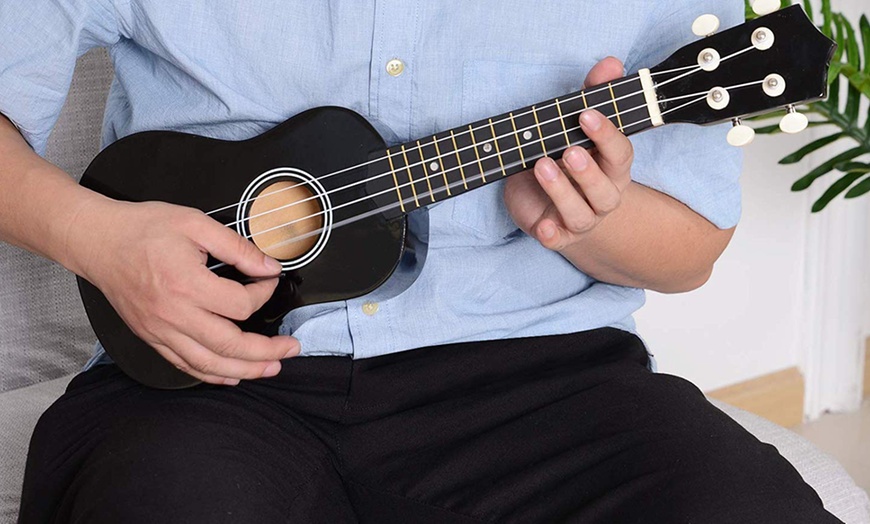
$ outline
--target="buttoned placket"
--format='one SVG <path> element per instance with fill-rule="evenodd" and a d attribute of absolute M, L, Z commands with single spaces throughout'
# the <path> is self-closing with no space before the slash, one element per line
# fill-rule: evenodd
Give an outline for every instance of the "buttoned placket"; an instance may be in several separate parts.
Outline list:
<path fill-rule="evenodd" d="M 418 5 L 404 0 L 377 0 L 375 7 L 370 72 L 370 114 L 403 141 L 410 139 L 416 47 Z M 379 298 L 377 290 L 368 296 L 346 301 L 349 327 L 353 344 L 353 355 L 358 358 L 393 345 L 390 327 L 390 311 L 387 297 Z"/>

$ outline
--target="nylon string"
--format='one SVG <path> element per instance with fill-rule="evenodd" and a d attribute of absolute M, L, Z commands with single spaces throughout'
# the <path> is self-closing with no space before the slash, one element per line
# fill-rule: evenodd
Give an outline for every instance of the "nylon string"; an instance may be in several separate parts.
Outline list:
<path fill-rule="evenodd" d="M 370 165 L 401 154 L 401 152 L 394 152 L 384 156 L 314 178 L 318 181 Z M 602 87 L 596 90 L 588 92 L 583 91 L 579 94 L 569 98 L 561 99 L 558 103 L 570 102 L 591 95 L 606 91 L 609 87 Z M 233 208 L 239 205 L 254 201 L 266 195 L 259 195 L 255 197 L 206 212 L 206 214 L 210 215 Z M 685 66 L 658 72 L 651 72 L 651 76 L 660 76 L 693 68 L 695 73 L 701 69 L 697 66 Z M 463 136 L 471 132 L 489 127 L 489 123 L 485 125 L 456 133 L 457 137 Z M 611 86 L 617 87 L 638 79 L 634 78 L 624 80 Z M 292 189 L 300 184 L 294 185 L 268 194 L 270 195 Z M 556 107 L 555 102 L 547 105 L 535 108 L 535 110 Z M 514 115 L 515 118 L 532 114 L 533 110 Z M 633 96 L 644 92 L 639 91 L 619 98 L 617 101 L 623 98 Z M 449 136 L 435 140 L 432 144 L 449 139 Z M 498 124 L 509 121 L 509 118 L 492 122 Z M 723 62 L 736 55 L 732 55 L 722 59 Z M 679 78 L 675 78 L 659 85 L 663 85 Z M 421 164 L 412 164 L 411 167 L 415 167 Z M 750 47 L 743 51 L 754 49 Z"/>
<path fill-rule="evenodd" d="M 322 195 L 311 195 L 313 196 L 280 207 L 224 224 L 228 227 L 275 212 L 318 198 Z M 259 195 L 206 213 L 211 214 L 274 195 L 297 187 L 305 183 L 299 183 L 268 193 Z M 655 87 L 660 87 L 693 74 L 701 70 L 701 66 L 686 66 L 652 74 L 655 76 L 690 69 L 690 71 L 666 80 Z M 318 181 L 381 161 L 403 154 L 399 151 L 376 159 L 315 178 Z M 433 156 L 425 160 L 405 166 L 401 169 L 409 169 L 420 166 L 425 163 L 452 156 L 463 151 L 478 147 L 480 144 L 473 144 L 451 152 Z M 588 109 L 595 109 L 607 106 L 615 102 L 641 94 L 643 89 L 612 100 L 608 100 L 587 108 L 566 114 L 561 118 L 577 115 Z M 366 183 L 379 178 L 392 175 L 393 171 L 386 172 L 349 184 L 335 188 L 325 193 L 327 195 Z M 582 97 L 609 90 L 609 87 L 604 87 L 588 93 L 583 92 L 579 95 L 559 101 L 560 103 L 573 101 Z M 736 52 L 721 59 L 721 63 L 731 59 L 755 48 L 751 46 L 743 50 Z M 531 114 L 539 109 L 546 109 L 557 105 L 553 103 L 527 112 L 515 115 L 514 118 Z M 471 132 L 489 127 L 489 122 L 485 125 L 455 134 L 455 136 L 462 136 Z M 618 114 L 626 114 L 647 107 L 644 105 L 622 111 Z M 451 138 L 447 137 L 439 139 L 435 137 L 434 141 L 422 145 L 430 146 Z M 513 135 L 509 133 L 493 137 L 488 140 L 499 140 Z M 517 130 L 517 134 L 523 131 L 534 129 L 538 125 L 530 125 L 524 128 Z M 612 86 L 616 87 L 630 82 L 636 79 L 627 79 Z M 544 125 L 559 121 L 558 117 L 540 123 Z M 493 125 L 509 121 L 509 118 L 493 122 Z M 684 98 L 693 95 L 683 95 Z M 535 144 L 534 140 L 528 144 Z M 463 168 L 470 164 L 463 164 Z M 677 100 L 673 98 L 667 101 Z M 427 181 L 432 177 L 426 177 Z"/>

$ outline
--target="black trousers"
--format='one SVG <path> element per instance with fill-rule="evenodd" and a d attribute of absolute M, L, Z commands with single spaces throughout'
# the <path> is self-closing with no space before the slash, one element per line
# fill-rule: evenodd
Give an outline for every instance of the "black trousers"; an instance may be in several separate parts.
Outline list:
<path fill-rule="evenodd" d="M 359 361 L 335 357 L 307 357 L 286 361 L 280 375 L 230 388 L 204 385 L 185 391 L 159 391 L 141 387 L 112 366 L 102 366 L 76 377 L 65 394 L 42 417 L 32 438 L 19 523 L 79 522 L 114 523 L 478 523 L 482 522 L 683 523 L 839 523 L 823 509 L 819 497 L 772 447 L 761 443 L 705 400 L 696 387 L 677 377 L 650 373 L 645 349 L 637 337 L 617 330 L 603 329 L 580 334 L 433 347 Z"/>

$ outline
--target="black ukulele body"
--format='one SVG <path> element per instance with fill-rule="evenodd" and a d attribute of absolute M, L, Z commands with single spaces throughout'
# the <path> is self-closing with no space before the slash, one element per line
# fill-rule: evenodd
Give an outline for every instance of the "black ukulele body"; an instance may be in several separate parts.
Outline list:
<path fill-rule="evenodd" d="M 309 110 L 255 138 L 237 143 L 172 132 L 146 132 L 126 137 L 108 147 L 91 163 L 80 184 L 115 199 L 130 201 L 161 201 L 196 208 L 206 212 L 222 209 L 210 216 L 250 237 L 258 214 L 267 222 L 257 225 L 263 232 L 252 239 L 266 252 L 278 258 L 285 268 L 273 298 L 240 327 L 247 331 L 276 334 L 283 316 L 291 310 L 304 305 L 346 300 L 368 293 L 381 285 L 394 271 L 402 255 L 407 239 L 405 216 L 392 210 L 379 211 L 380 198 L 366 198 L 374 186 L 366 181 L 377 174 L 366 164 L 374 153 L 385 149 L 384 140 L 359 114 L 340 108 L 329 107 Z M 193 386 L 199 381 L 177 370 L 129 329 L 96 286 L 81 278 L 77 280 L 89 319 L 101 343 L 118 366 L 135 380 L 153 387 L 169 389 Z M 308 226 L 310 237 L 300 242 L 291 242 L 286 246 L 297 253 L 271 253 L 257 240 L 300 233 L 294 226 Z M 213 269 L 222 276 L 244 282 L 246 277 L 227 265 Z M 270 209 L 252 207 L 271 198 L 277 199 Z M 342 225 L 343 220 L 369 212 L 369 216 Z M 291 194 L 298 202 L 286 201 Z M 262 198 L 272 191 L 277 195 Z M 209 260 L 210 266 L 220 261 Z"/>

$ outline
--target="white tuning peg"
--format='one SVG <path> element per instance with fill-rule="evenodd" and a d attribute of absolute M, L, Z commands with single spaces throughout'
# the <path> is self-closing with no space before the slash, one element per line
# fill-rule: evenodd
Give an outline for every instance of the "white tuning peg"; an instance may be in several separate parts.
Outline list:
<path fill-rule="evenodd" d="M 730 145 L 736 147 L 744 147 L 750 144 L 754 141 L 756 134 L 755 130 L 751 127 L 744 125 L 738 117 L 732 121 L 734 126 L 729 132 L 727 136 L 727 140 Z"/>
<path fill-rule="evenodd" d="M 780 129 L 784 132 L 790 134 L 796 134 L 801 132 L 807 128 L 809 122 L 806 116 L 796 111 L 795 106 L 788 106 L 788 114 L 784 117 L 780 123 Z"/>
<path fill-rule="evenodd" d="M 752 0 L 752 8 L 755 13 L 759 16 L 763 16 L 774 12 L 780 9 L 781 5 L 780 0 Z"/>
<path fill-rule="evenodd" d="M 715 33 L 720 27 L 720 21 L 717 16 L 710 14 L 706 14 L 697 18 L 692 25 L 692 30 L 695 35 L 701 37 L 709 36 Z"/>

